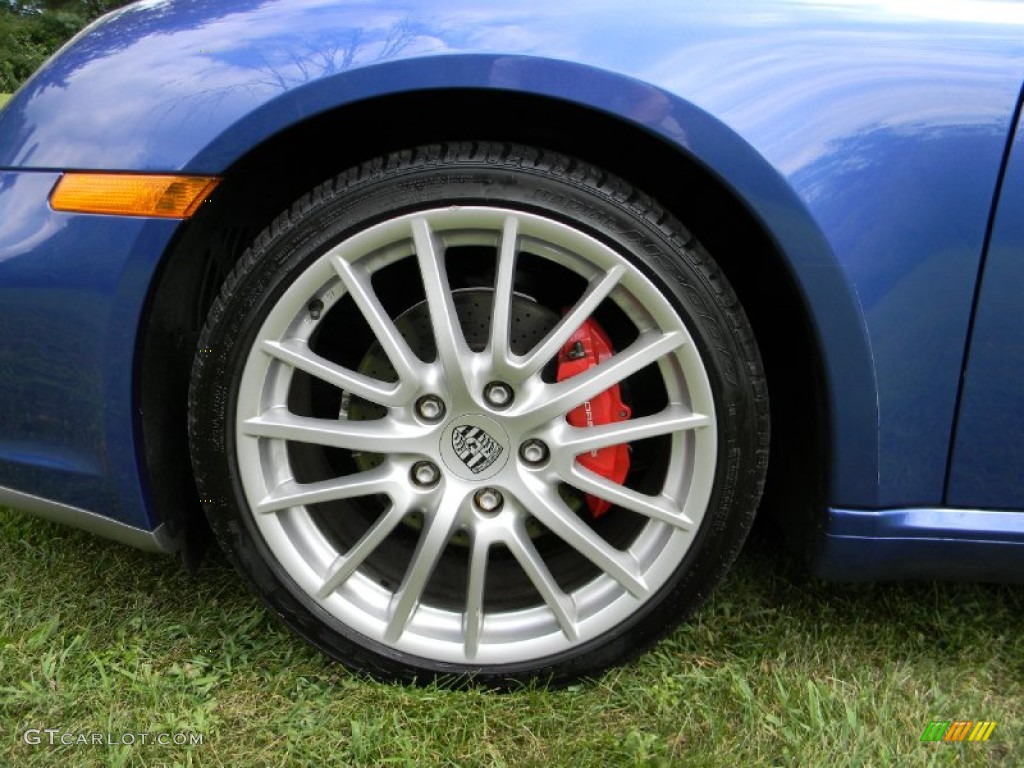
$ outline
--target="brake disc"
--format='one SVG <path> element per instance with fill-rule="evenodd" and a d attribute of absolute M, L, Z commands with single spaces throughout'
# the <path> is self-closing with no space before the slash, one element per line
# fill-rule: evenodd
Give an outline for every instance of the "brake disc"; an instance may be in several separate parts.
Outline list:
<path fill-rule="evenodd" d="M 560 319 L 559 314 L 525 295 L 515 293 L 511 303 L 511 350 L 516 354 L 525 354 L 542 340 Z M 488 288 L 467 288 L 452 291 L 453 302 L 467 345 L 475 352 L 483 351 L 489 341 L 494 291 Z M 430 361 L 436 357 L 436 349 L 427 302 L 423 301 L 408 309 L 395 319 L 395 327 L 407 342 L 412 352 L 422 360 Z M 363 357 L 357 369 L 359 373 L 384 381 L 397 381 L 397 374 L 379 342 L 374 342 Z M 386 415 L 387 408 L 346 392 L 342 394 L 339 418 L 357 421 L 381 419 Z M 359 470 L 364 471 L 374 468 L 384 461 L 380 454 L 354 451 L 353 458 Z M 527 530 L 531 538 L 539 537 L 544 530 L 530 517 L 527 522 Z M 422 516 L 413 512 L 404 521 L 408 527 L 418 529 L 422 527 Z M 583 502 L 570 488 L 563 497 L 577 511 Z M 459 531 L 452 539 L 453 545 L 468 545 L 468 534 Z"/>

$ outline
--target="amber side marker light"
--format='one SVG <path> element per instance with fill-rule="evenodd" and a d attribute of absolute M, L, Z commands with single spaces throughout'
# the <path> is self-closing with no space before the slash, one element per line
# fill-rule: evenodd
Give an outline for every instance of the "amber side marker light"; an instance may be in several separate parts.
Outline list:
<path fill-rule="evenodd" d="M 137 174 L 90 173 L 70 172 L 63 174 L 50 195 L 50 204 L 53 210 L 114 215 L 174 218 L 190 218 L 220 181 L 217 177 Z"/>

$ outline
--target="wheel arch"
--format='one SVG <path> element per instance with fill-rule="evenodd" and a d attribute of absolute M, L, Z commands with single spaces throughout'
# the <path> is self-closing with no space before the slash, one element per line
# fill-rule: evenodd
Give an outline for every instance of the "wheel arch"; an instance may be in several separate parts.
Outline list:
<path fill-rule="evenodd" d="M 450 89 L 408 92 L 369 99 L 325 112 L 297 123 L 252 147 L 229 167 L 213 200 L 179 231 L 153 282 L 139 337 L 136 376 L 141 447 L 152 512 L 182 538 L 185 563 L 196 563 L 207 538 L 189 464 L 185 420 L 188 376 L 199 330 L 221 283 L 250 240 L 302 194 L 346 168 L 386 152 L 435 141 L 485 139 L 530 144 L 573 155 L 615 173 L 659 200 L 697 236 L 721 265 L 751 319 L 764 360 L 770 391 L 774 426 L 766 499 L 788 531 L 798 538 L 811 532 L 826 501 L 835 464 L 831 448 L 836 432 L 830 401 L 830 368 L 821 337 L 828 334 L 806 297 L 809 286 L 800 281 L 800 263 L 815 265 L 831 290 L 842 292 L 846 285 L 828 268 L 831 254 L 811 220 L 799 221 L 798 202 L 778 175 L 730 130 L 691 106 L 682 110 L 699 121 L 692 144 L 713 148 L 726 168 L 626 118 L 588 106 L 540 95 L 488 89 Z M 837 334 L 853 339 L 851 327 L 863 337 L 862 321 L 839 313 L 831 321 L 847 327 Z M 731 151 L 738 147 L 761 166 L 746 165 Z M 773 212 L 776 226 L 771 228 L 757 209 Z M 796 242 L 803 253 L 794 255 L 781 240 Z M 819 301 L 836 310 L 835 297 L 820 296 Z"/>

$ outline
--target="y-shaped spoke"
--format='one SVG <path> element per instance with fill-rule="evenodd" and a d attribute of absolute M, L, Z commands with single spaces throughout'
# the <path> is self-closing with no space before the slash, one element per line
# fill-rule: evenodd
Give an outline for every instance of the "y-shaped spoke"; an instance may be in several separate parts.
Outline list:
<path fill-rule="evenodd" d="M 382 466 L 374 469 L 340 477 L 309 483 L 300 483 L 290 480 L 280 484 L 264 499 L 253 510 L 258 513 L 269 513 L 300 505 L 307 505 L 358 497 L 394 492 L 396 479 L 390 471 Z"/>
<path fill-rule="evenodd" d="M 540 343 L 527 354 L 512 361 L 512 365 L 519 375 L 525 378 L 534 374 L 540 370 L 550 361 L 617 286 L 625 272 L 625 267 L 616 265 L 602 275 L 591 280 L 586 291 L 576 304 L 545 337 Z"/>
<path fill-rule="evenodd" d="M 527 497 L 521 500 L 534 516 L 557 536 L 614 579 L 634 597 L 642 598 L 647 595 L 648 590 L 636 560 L 627 552 L 615 549 L 573 512 L 560 497 L 554 488 L 532 488 Z"/>
<path fill-rule="evenodd" d="M 407 425 L 399 426 L 386 419 L 362 421 L 342 421 L 293 415 L 285 406 L 276 406 L 265 411 L 262 415 L 244 421 L 240 427 L 241 433 L 255 437 L 276 438 L 337 448 L 376 453 L 405 453 L 410 451 L 415 439 L 428 433 L 430 428 Z"/>
<path fill-rule="evenodd" d="M 404 404 L 408 399 L 406 392 L 412 390 L 399 384 L 387 383 L 340 366 L 313 352 L 304 340 L 286 339 L 279 342 L 264 340 L 259 346 L 268 354 L 331 385 L 383 406 L 396 406 Z"/>
<path fill-rule="evenodd" d="M 515 535 L 504 541 L 554 616 L 561 630 L 568 640 L 573 641 L 578 638 L 577 611 L 572 599 L 561 589 L 531 540 L 523 525 L 519 525 Z"/>
<path fill-rule="evenodd" d="M 465 340 L 452 297 L 444 261 L 444 248 L 430 228 L 426 218 L 420 217 L 412 220 L 412 229 L 416 252 L 437 349 L 438 360 L 442 364 L 449 388 L 454 388 L 458 382 L 464 382 L 464 368 L 471 353 Z"/>
<path fill-rule="evenodd" d="M 449 493 L 443 496 L 434 512 L 428 518 L 401 585 L 391 598 L 388 612 L 390 616 L 383 636 L 390 642 L 398 641 L 419 605 L 424 590 L 455 529 L 460 509 L 460 500 Z"/>
<path fill-rule="evenodd" d="M 402 520 L 407 510 L 392 503 L 386 513 L 382 515 L 347 553 L 338 556 L 331 565 L 322 584 L 316 593 L 316 598 L 323 599 L 329 596 L 345 582 L 388 536 Z"/>
<path fill-rule="evenodd" d="M 518 219 L 514 216 L 508 216 L 505 220 L 502 230 L 494 292 L 491 329 L 490 352 L 493 360 L 497 363 L 508 361 L 511 356 L 510 346 L 511 330 L 511 312 L 518 244 Z"/>
<path fill-rule="evenodd" d="M 372 286 L 370 278 L 365 270 L 352 264 L 337 255 L 331 258 L 331 263 L 389 359 L 399 378 L 399 382 L 412 384 L 418 377 L 417 369 L 421 367 L 422 363 L 411 350 L 378 298 Z"/>
<path fill-rule="evenodd" d="M 677 405 L 671 406 L 656 414 L 625 421 L 584 428 L 567 428 L 565 437 L 560 440 L 557 447 L 560 454 L 575 456 L 603 448 L 673 433 L 678 431 L 698 429 L 710 425 L 711 421 L 708 416 L 689 412 L 686 408 Z"/>
<path fill-rule="evenodd" d="M 679 509 L 676 502 L 665 496 L 652 496 L 627 488 L 585 468 L 575 463 L 563 477 L 566 482 L 585 493 L 591 494 L 630 511 L 684 530 L 691 530 L 694 522 Z"/>
<path fill-rule="evenodd" d="M 596 366 L 563 381 L 545 388 L 545 397 L 532 411 L 522 419 L 522 426 L 535 427 L 563 415 L 575 407 L 601 393 L 686 343 L 686 337 L 682 332 L 676 331 L 665 333 L 647 331 L 621 352 Z"/>
<path fill-rule="evenodd" d="M 482 632 L 484 617 L 483 602 L 491 540 L 487 534 L 479 532 L 473 537 L 467 586 L 466 607 L 463 626 L 465 651 L 468 659 L 474 659 L 479 649 L 480 637 Z"/>

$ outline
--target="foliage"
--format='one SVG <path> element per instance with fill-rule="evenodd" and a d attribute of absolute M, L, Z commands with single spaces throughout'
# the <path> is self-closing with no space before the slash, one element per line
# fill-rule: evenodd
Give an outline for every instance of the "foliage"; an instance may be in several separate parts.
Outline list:
<path fill-rule="evenodd" d="M 14 91 L 56 50 L 89 22 L 108 11 L 128 4 L 128 0 L 0 0 L 0 92 Z"/>

